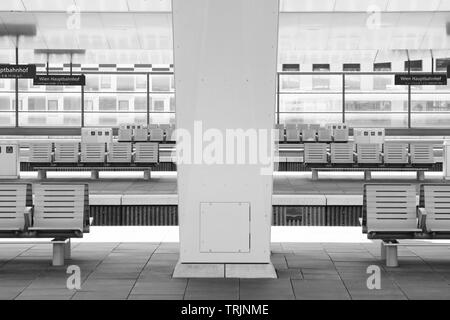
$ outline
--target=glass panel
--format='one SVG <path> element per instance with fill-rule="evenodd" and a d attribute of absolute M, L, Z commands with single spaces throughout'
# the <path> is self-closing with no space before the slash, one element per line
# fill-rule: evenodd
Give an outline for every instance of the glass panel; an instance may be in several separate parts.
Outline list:
<path fill-rule="evenodd" d="M 342 113 L 280 113 L 280 123 L 283 124 L 293 123 L 298 124 L 316 124 L 325 125 L 331 123 L 338 123 L 342 122 Z"/>
<path fill-rule="evenodd" d="M 137 111 L 146 112 L 147 110 L 147 98 L 145 97 L 135 97 L 134 100 L 134 110 Z"/>
<path fill-rule="evenodd" d="M 175 114 L 173 113 L 151 113 L 150 116 L 150 124 L 175 124 Z"/>
<path fill-rule="evenodd" d="M 150 100 L 150 112 L 173 112 L 175 107 L 174 104 L 174 95 L 156 94 L 152 94 Z"/>
<path fill-rule="evenodd" d="M 19 112 L 19 126 L 35 126 L 40 127 L 47 126 L 64 127 L 68 126 L 73 127 L 77 127 L 81 126 L 81 113 L 72 113 L 50 112 Z"/>
<path fill-rule="evenodd" d="M 156 92 L 170 92 L 174 91 L 173 84 L 173 75 L 151 75 L 151 91 Z"/>
<path fill-rule="evenodd" d="M 130 76 L 126 75 L 127 76 L 122 75 L 118 75 L 116 79 L 117 79 L 117 90 L 120 91 L 134 91 L 135 89 L 135 85 L 134 80 L 135 82 L 134 76 Z"/>
<path fill-rule="evenodd" d="M 342 75 L 315 75 L 311 74 L 291 75 L 284 75 L 280 74 L 280 92 L 308 92 L 315 91 L 336 92 L 334 93 L 342 92 Z"/>
<path fill-rule="evenodd" d="M 450 91 L 449 93 L 419 94 L 412 94 L 411 108 L 412 112 L 411 119 L 413 127 L 443 127 L 450 128 Z"/>
<path fill-rule="evenodd" d="M 408 112 L 407 93 L 403 94 L 393 94 L 389 95 L 371 94 L 347 94 L 345 106 L 346 112 Z"/>
<path fill-rule="evenodd" d="M 428 127 L 428 128 L 432 127 L 449 128 L 450 126 L 450 113 L 412 113 L 411 116 L 412 127 L 419 127 L 423 128 Z"/>
<path fill-rule="evenodd" d="M 147 120 L 147 115 L 144 113 L 105 113 L 91 112 L 89 113 L 85 113 L 85 126 L 118 127 L 122 124 L 146 124 Z"/>
<path fill-rule="evenodd" d="M 328 94 L 324 95 L 318 94 L 285 94 L 280 96 L 280 112 L 342 112 L 342 95 L 338 94 Z"/>
<path fill-rule="evenodd" d="M 384 113 L 380 112 L 378 113 L 346 113 L 346 123 L 351 127 L 384 127 L 403 128 L 407 127 L 408 119 L 408 113 L 401 114 L 393 113 Z"/>
<path fill-rule="evenodd" d="M 11 98 L 13 97 L 11 96 L 5 95 L 1 95 L 0 98 L 0 112 L 9 111 L 14 111 L 14 106 L 12 102 L 13 102 Z"/>

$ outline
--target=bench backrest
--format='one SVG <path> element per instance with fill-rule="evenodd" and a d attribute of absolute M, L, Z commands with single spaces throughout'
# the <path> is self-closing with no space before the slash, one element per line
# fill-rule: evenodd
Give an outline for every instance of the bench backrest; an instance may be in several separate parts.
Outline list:
<path fill-rule="evenodd" d="M 368 184 L 364 185 L 363 208 L 363 225 L 369 230 L 394 230 L 398 231 L 414 229 L 417 228 L 416 190 L 414 185 L 406 184 Z"/>
<path fill-rule="evenodd" d="M 66 184 L 45 183 L 35 185 L 34 190 L 35 194 L 34 205 L 34 220 L 33 227 L 48 230 L 78 230 L 83 232 L 85 226 L 89 224 L 89 193 L 87 184 Z"/>
<path fill-rule="evenodd" d="M 82 143 L 81 146 L 81 162 L 88 162 L 101 163 L 105 161 L 105 143 Z"/>
<path fill-rule="evenodd" d="M 386 142 L 384 145 L 384 162 L 387 163 L 408 163 L 408 152 L 409 144 L 405 143 L 391 142 Z"/>
<path fill-rule="evenodd" d="M 410 146 L 411 159 L 411 163 L 424 164 L 431 164 L 435 162 L 434 155 L 433 144 L 431 143 L 411 143 Z"/>
<path fill-rule="evenodd" d="M 357 157 L 358 163 L 381 163 L 381 146 L 378 144 L 374 144 L 368 143 L 370 144 L 357 144 Z"/>
<path fill-rule="evenodd" d="M 430 184 L 426 185 L 420 185 L 420 207 L 424 207 L 427 212 L 426 224 L 428 229 L 443 229 L 450 230 L 450 184 Z"/>
<path fill-rule="evenodd" d="M 55 142 L 55 162 L 78 163 L 79 143 L 77 142 Z"/>
<path fill-rule="evenodd" d="M 30 151 L 29 162 L 34 163 L 51 163 L 52 161 L 52 152 L 53 147 L 51 142 L 38 142 L 36 143 L 31 143 L 30 146 Z"/>
<path fill-rule="evenodd" d="M 296 125 L 294 124 L 286 124 L 286 140 L 288 141 L 295 142 L 299 142 L 300 140 L 300 133 Z"/>
<path fill-rule="evenodd" d="M 351 142 L 347 143 L 332 143 L 331 146 L 331 162 L 334 163 L 354 163 L 354 144 Z"/>
<path fill-rule="evenodd" d="M 156 129 L 151 129 L 149 130 L 150 134 L 150 141 L 153 141 L 162 142 L 164 138 L 164 133 L 163 129 L 158 128 Z"/>
<path fill-rule="evenodd" d="M 328 144 L 324 143 L 307 143 L 306 145 L 305 143 L 304 162 L 307 163 L 327 163 L 328 159 L 327 148 L 328 150 Z"/>
<path fill-rule="evenodd" d="M 134 162 L 139 163 L 158 163 L 159 161 L 159 144 L 157 143 L 152 142 L 148 142 L 146 143 L 136 143 L 135 146 L 135 153 Z"/>
<path fill-rule="evenodd" d="M 108 162 L 119 163 L 131 163 L 132 148 L 132 144 L 131 143 L 123 142 L 118 142 L 116 143 L 112 143 L 109 150 L 108 157 Z"/>
<path fill-rule="evenodd" d="M 0 186 L 0 230 L 23 229 L 25 225 L 25 220 L 24 216 L 25 208 L 32 206 L 32 188 L 31 184 L 2 184 Z"/>

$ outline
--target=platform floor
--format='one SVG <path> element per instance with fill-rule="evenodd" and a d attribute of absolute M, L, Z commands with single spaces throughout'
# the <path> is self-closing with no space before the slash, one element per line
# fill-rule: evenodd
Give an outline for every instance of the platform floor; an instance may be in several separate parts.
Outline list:
<path fill-rule="evenodd" d="M 49 173 L 49 179 L 46 181 L 75 182 L 81 182 L 90 183 L 90 194 L 121 194 L 125 195 L 132 194 L 176 194 L 177 190 L 176 173 L 152 173 L 152 177 L 151 181 L 138 180 L 140 173 L 101 173 L 107 178 L 96 181 L 88 180 L 86 173 Z M 274 176 L 274 194 L 286 195 L 295 194 L 314 194 L 339 195 L 341 194 L 362 195 L 363 191 L 363 185 L 368 182 L 363 180 L 363 173 L 358 172 L 352 173 L 320 173 L 320 179 L 316 181 L 311 180 L 311 173 L 305 173 L 276 173 Z M 426 180 L 422 182 L 417 181 L 415 173 L 403 173 L 399 172 L 385 173 L 373 173 L 373 178 L 369 183 L 412 183 L 418 186 L 422 183 L 442 183 L 442 173 L 426 173 Z M 35 183 L 40 181 L 35 179 L 36 174 L 32 173 L 23 173 L 21 181 L 25 182 L 29 181 Z"/>
<path fill-rule="evenodd" d="M 429 247 L 402 247 L 399 251 L 400 268 L 386 268 L 380 260 L 379 242 L 373 242 L 366 239 L 359 228 L 321 227 L 276 227 L 272 229 L 272 261 L 280 278 L 269 280 L 233 279 L 172 279 L 171 275 L 178 259 L 179 247 L 176 227 L 94 227 L 87 238 L 72 244 L 72 259 L 67 263 L 81 267 L 81 290 L 69 290 L 66 286 L 67 276 L 65 267 L 50 267 L 51 246 L 47 244 L 0 244 L 0 299 L 217 299 L 343 299 L 450 299 L 450 245 Z M 367 289 L 367 266 L 378 265 L 381 269 L 381 290 L 371 290 Z"/>

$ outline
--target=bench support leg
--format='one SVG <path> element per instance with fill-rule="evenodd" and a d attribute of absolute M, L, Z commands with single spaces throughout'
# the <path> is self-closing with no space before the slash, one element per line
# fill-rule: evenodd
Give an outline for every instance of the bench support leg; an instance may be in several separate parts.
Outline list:
<path fill-rule="evenodd" d="M 417 180 L 420 181 L 424 181 L 425 179 L 425 172 L 423 171 L 417 171 Z"/>
<path fill-rule="evenodd" d="M 386 266 L 389 267 L 398 267 L 398 255 L 397 246 L 386 246 Z"/>
<path fill-rule="evenodd" d="M 97 170 L 92 170 L 91 173 L 91 179 L 94 180 L 98 180 L 99 178 L 99 171 Z"/>
<path fill-rule="evenodd" d="M 47 178 L 47 171 L 45 170 L 38 170 L 38 174 L 37 178 L 40 180 L 48 179 Z"/>
<path fill-rule="evenodd" d="M 69 238 L 66 243 L 64 245 L 64 258 L 67 259 L 71 259 L 71 241 Z"/>
<path fill-rule="evenodd" d="M 64 252 L 65 246 L 66 244 L 62 242 L 57 242 L 53 243 L 53 258 L 52 265 L 55 266 L 63 266 L 64 264 L 65 256 Z"/>
<path fill-rule="evenodd" d="M 149 170 L 144 170 L 144 180 L 150 180 L 151 178 L 151 169 L 147 169 Z"/>
<path fill-rule="evenodd" d="M 366 170 L 364 172 L 364 180 L 366 181 L 370 181 L 372 179 L 371 172 L 372 171 Z"/>
<path fill-rule="evenodd" d="M 318 176 L 318 170 L 314 169 L 312 169 L 312 180 L 317 181 L 319 177 Z"/>
<path fill-rule="evenodd" d="M 381 259 L 382 261 L 386 261 L 386 247 L 384 241 L 382 241 L 381 244 Z"/>

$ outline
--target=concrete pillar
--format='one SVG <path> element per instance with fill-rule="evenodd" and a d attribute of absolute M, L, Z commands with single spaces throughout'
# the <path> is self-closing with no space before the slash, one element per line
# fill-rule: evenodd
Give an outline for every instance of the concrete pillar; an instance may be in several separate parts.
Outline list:
<path fill-rule="evenodd" d="M 237 264 L 232 275 L 248 273 L 248 264 L 266 264 L 270 266 L 270 242 L 273 154 L 276 132 L 272 132 L 275 120 L 278 25 L 279 5 L 278 0 L 173 0 L 174 51 L 177 122 L 178 135 L 177 140 L 177 158 L 180 226 L 180 258 L 173 277 L 182 277 L 187 274 L 208 272 L 208 276 L 225 277 L 226 264 Z M 265 277 L 277 277 L 272 265 L 272 272 Z"/>
<path fill-rule="evenodd" d="M 372 179 L 371 172 L 370 170 L 365 170 L 364 173 L 364 177 L 365 181 L 370 181 Z"/>

